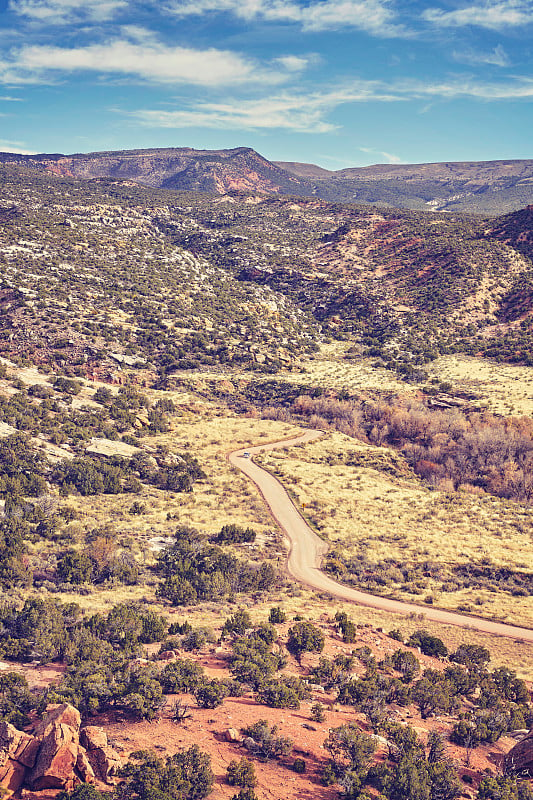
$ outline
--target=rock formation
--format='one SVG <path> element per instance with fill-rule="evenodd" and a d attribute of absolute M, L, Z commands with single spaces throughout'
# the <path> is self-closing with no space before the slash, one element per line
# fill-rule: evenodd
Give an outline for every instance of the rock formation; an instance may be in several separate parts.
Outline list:
<path fill-rule="evenodd" d="M 37 758 L 28 778 L 29 783 L 33 789 L 38 790 L 52 788 L 71 790 L 75 782 L 79 747 L 79 732 L 81 721 L 80 713 L 73 707 L 67 704 L 63 704 L 53 708 L 42 722 L 37 726 L 34 736 L 41 742 Z"/>
<path fill-rule="evenodd" d="M 68 704 L 49 706 L 47 715 L 37 726 L 32 734 L 21 732 L 7 722 L 0 723 L 0 792 L 4 789 L 3 798 L 9 798 L 24 784 L 37 791 L 48 789 L 70 790 L 82 782 L 94 782 L 96 778 L 107 783 L 121 764 L 121 758 L 108 743 L 106 733 L 101 727 L 89 726 L 80 732 L 81 718 L 78 710 Z"/>
<path fill-rule="evenodd" d="M 29 734 L 23 733 L 7 722 L 0 722 L 0 785 L 6 792 L 5 796 L 8 797 L 16 791 L 22 784 L 29 768 L 33 768 L 39 749 L 39 741 Z"/>
<path fill-rule="evenodd" d="M 88 759 L 95 775 L 101 780 L 108 783 L 110 778 L 114 777 L 122 763 L 120 756 L 108 742 L 107 735 L 103 728 L 96 726 L 87 726 L 81 732 L 81 743 L 86 750 Z"/>
<path fill-rule="evenodd" d="M 527 775 L 533 776 L 533 729 L 531 729 L 527 735 L 512 748 L 505 757 L 504 762 L 504 770 L 505 774 L 518 774 L 524 777 Z"/>

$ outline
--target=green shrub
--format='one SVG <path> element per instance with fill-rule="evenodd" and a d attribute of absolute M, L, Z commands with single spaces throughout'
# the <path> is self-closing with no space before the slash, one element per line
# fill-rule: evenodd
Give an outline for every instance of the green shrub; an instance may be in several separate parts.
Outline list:
<path fill-rule="evenodd" d="M 192 692 L 197 688 L 203 679 L 204 671 L 200 664 L 194 661 L 185 659 L 180 659 L 165 666 L 159 675 L 159 679 L 164 690 L 171 693 L 184 692 Z"/>
<path fill-rule="evenodd" d="M 116 789 L 116 800 L 129 800 L 133 797 L 139 800 L 200 800 L 210 793 L 214 780 L 210 764 L 210 757 L 199 749 L 196 744 L 188 749 L 169 757 L 164 761 L 150 752 L 142 751 L 132 754 L 132 761 L 120 770 L 120 776 L 123 780 Z"/>
<path fill-rule="evenodd" d="M 286 622 L 286 613 L 279 607 L 271 607 L 269 614 L 269 623 L 274 624 L 278 624 Z"/>
<path fill-rule="evenodd" d="M 434 636 L 423 630 L 418 630 L 412 634 L 407 643 L 408 646 L 415 647 L 419 647 L 421 651 L 424 655 L 435 657 L 446 657 L 448 654 L 448 650 L 440 638 Z"/>
<path fill-rule="evenodd" d="M 227 781 L 230 786 L 238 786 L 243 788 L 248 787 L 254 788 L 257 782 L 255 774 L 255 769 L 253 763 L 244 756 L 239 762 L 232 760 L 227 768 Z"/>
<path fill-rule="evenodd" d="M 300 659 L 303 652 L 320 652 L 324 649 L 325 637 L 323 631 L 319 628 L 309 621 L 301 621 L 289 629 L 287 645 L 288 650 Z"/>
<path fill-rule="evenodd" d="M 194 695 L 199 707 L 204 708 L 212 709 L 222 704 L 225 698 L 228 694 L 228 690 L 226 684 L 216 678 L 199 684 L 194 691 Z"/>

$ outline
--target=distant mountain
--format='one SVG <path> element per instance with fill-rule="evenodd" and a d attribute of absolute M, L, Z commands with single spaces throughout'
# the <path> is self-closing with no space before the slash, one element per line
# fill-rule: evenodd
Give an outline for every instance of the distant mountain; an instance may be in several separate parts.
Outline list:
<path fill-rule="evenodd" d="M 413 164 L 380 164 L 362 167 L 345 168 L 337 171 L 325 170 L 312 164 L 276 161 L 276 165 L 299 176 L 310 175 L 324 173 L 323 177 L 342 179 L 349 178 L 371 180 L 389 180 L 400 179 L 409 181 L 418 180 L 436 180 L 447 181 L 457 179 L 470 181 L 474 183 L 481 181 L 490 182 L 504 178 L 516 177 L 533 181 L 533 160 L 509 160 L 505 161 L 471 162 L 444 162 Z"/>
<path fill-rule="evenodd" d="M 517 210 L 533 202 L 533 160 L 504 160 L 483 162 L 449 162 L 408 165 L 390 164 L 344 169 L 333 172 L 324 170 L 314 165 L 292 162 L 275 162 L 277 166 L 298 177 L 314 180 L 313 194 L 330 201 L 365 202 L 388 206 L 409 208 L 415 210 L 456 211 L 489 214 L 499 214 Z"/>
<path fill-rule="evenodd" d="M 300 178 L 309 178 L 313 179 L 317 178 L 324 179 L 335 176 L 335 172 L 328 170 L 316 165 L 307 163 L 294 162 L 273 161 L 275 165 Z"/>
<path fill-rule="evenodd" d="M 533 203 L 533 160 L 518 160 L 479 162 L 453 162 L 411 165 L 390 164 L 330 171 L 316 165 L 294 162 L 271 162 L 251 148 L 241 147 L 227 150 L 197 150 L 190 148 L 170 148 L 143 150 L 110 151 L 82 154 L 41 154 L 29 156 L 0 152 L 0 161 L 39 169 L 60 176 L 87 179 L 108 178 L 136 182 L 150 187 L 223 194 L 231 191 L 262 194 L 278 194 L 320 198 L 331 202 L 368 203 L 380 206 L 444 212 L 468 212 L 492 215 L 508 213 Z"/>
<path fill-rule="evenodd" d="M 252 149 L 243 147 L 227 150 L 202 151 L 189 148 L 176 148 L 141 150 L 111 151 L 82 154 L 41 154 L 28 156 L 6 153 L 0 154 L 0 162 L 34 167 L 60 176 L 86 179 L 109 178 L 134 181 L 153 188 L 164 188 L 215 193 L 226 193 L 230 191 L 294 194 L 300 194 L 300 180 L 263 157 Z"/>

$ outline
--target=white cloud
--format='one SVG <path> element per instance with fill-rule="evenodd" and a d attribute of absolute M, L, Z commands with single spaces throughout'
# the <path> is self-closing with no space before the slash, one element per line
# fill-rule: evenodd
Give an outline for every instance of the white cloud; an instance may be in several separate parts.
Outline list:
<path fill-rule="evenodd" d="M 290 55 L 288 56 L 280 57 L 275 59 L 275 62 L 278 63 L 287 70 L 291 72 L 300 72 L 305 69 L 306 69 L 309 64 L 309 59 L 304 57 L 294 56 Z"/>
<path fill-rule="evenodd" d="M 401 163 L 402 160 L 399 156 L 383 151 L 376 150 L 372 148 L 360 147 L 358 149 L 363 152 L 372 155 L 376 155 L 381 157 L 385 159 L 385 163 L 394 164 Z"/>
<path fill-rule="evenodd" d="M 85 71 L 114 76 L 125 76 L 159 83 L 209 86 L 236 85 L 247 83 L 279 83 L 287 79 L 289 72 L 286 65 L 264 66 L 252 59 L 234 52 L 212 48 L 201 50 L 182 47 L 171 47 L 152 41 L 143 42 L 118 39 L 106 43 L 74 48 L 35 45 L 24 47 L 14 53 L 13 61 L 0 63 L 0 79 L 4 82 L 46 82 L 51 76 Z"/>
<path fill-rule="evenodd" d="M 118 12 L 127 8 L 130 0 L 10 0 L 9 5 L 10 10 L 21 16 L 27 17 L 34 21 L 53 24 L 66 24 L 83 20 L 89 21 L 100 22 L 110 19 Z"/>
<path fill-rule="evenodd" d="M 502 82 L 480 82 L 467 77 L 458 77 L 454 80 L 424 84 L 420 81 L 406 81 L 396 85 L 395 89 L 405 97 L 409 96 L 413 99 L 418 99 L 430 97 L 443 99 L 470 98 L 491 101 L 528 99 L 533 97 L 533 79 L 526 76 L 518 76 L 513 80 Z"/>
<path fill-rule="evenodd" d="M 489 29 L 498 30 L 510 27 L 525 25 L 533 21 L 533 9 L 530 0 L 501 0 L 501 2 L 487 2 L 483 4 L 466 6 L 452 11 L 446 11 L 436 8 L 430 8 L 425 10 L 422 15 L 424 19 L 439 27 L 452 27 L 475 26 Z"/>
<path fill-rule="evenodd" d="M 492 65 L 502 67 L 506 67 L 510 65 L 510 61 L 502 45 L 498 45 L 494 50 L 486 53 L 478 52 L 472 50 L 456 51 L 453 54 L 453 58 L 459 62 L 475 65 Z"/>
<path fill-rule="evenodd" d="M 377 0 L 361 0 L 357 2 L 353 0 L 324 0 L 326 1 L 313 3 L 301 9 L 303 30 L 315 31 L 332 30 L 343 28 L 356 28 L 378 36 L 397 36 L 403 31 L 394 21 L 395 17 L 388 4 Z"/>
<path fill-rule="evenodd" d="M 14 97 L 10 96 L 0 96 L 0 101 L 5 102 L 23 102 L 21 98 Z"/>
<path fill-rule="evenodd" d="M 143 110 L 132 112 L 128 115 L 138 123 L 151 128 L 173 128 L 177 129 L 195 127 L 237 130 L 284 129 L 302 133 L 306 132 L 325 133 L 333 131 L 335 126 L 323 120 L 323 109 L 304 105 L 293 99 L 283 98 L 273 98 L 269 100 L 248 101 L 239 103 L 229 101 L 225 103 L 197 103 L 192 110 L 171 111 Z"/>
<path fill-rule="evenodd" d="M 129 24 L 127 25 L 122 25 L 120 29 L 122 37 L 132 41 L 144 43 L 157 43 L 157 36 L 155 32 L 142 26 L 133 24 Z"/>
<path fill-rule="evenodd" d="M 327 120 L 327 114 L 341 104 L 372 101 L 389 102 L 402 99 L 389 93 L 378 92 L 375 82 L 361 82 L 351 86 L 330 91 L 306 94 L 292 94 L 288 92 L 266 98 L 250 100 L 228 100 L 224 102 L 195 102 L 194 107 L 175 111 L 153 110 L 141 110 L 126 112 L 128 116 L 143 125 L 155 128 L 176 128 L 203 127 L 240 130 L 283 129 L 301 133 L 329 133 L 338 127 Z"/>
<path fill-rule="evenodd" d="M 174 0 L 166 5 L 166 10 L 179 17 L 194 16 L 205 14 L 209 12 L 224 12 L 231 13 L 244 20 L 260 19 L 273 22 L 298 23 L 305 31 L 321 31 L 354 28 L 379 36 L 392 36 L 405 35 L 405 29 L 398 22 L 389 0 L 312 0 L 308 3 L 301 3 L 294 0 L 210 0 Z"/>
<path fill-rule="evenodd" d="M 10 141 L 0 140 L 0 152 L 8 153 L 12 153 L 24 155 L 30 155 L 35 154 L 36 151 L 32 151 L 28 150 L 23 147 L 23 143 Z"/>
<path fill-rule="evenodd" d="M 399 80 L 389 86 L 390 91 L 403 99 L 445 99 L 468 98 L 490 101 L 516 100 L 533 98 L 533 77 L 525 76 L 516 76 L 512 79 L 503 81 L 481 81 L 468 76 L 457 75 L 447 80 L 426 83 L 419 80 Z"/>
<path fill-rule="evenodd" d="M 533 79 L 525 78 L 499 83 L 481 83 L 465 77 L 458 77 L 453 80 L 431 83 L 420 81 L 399 81 L 388 85 L 372 81 L 360 81 L 330 90 L 305 94 L 286 91 L 267 97 L 250 100 L 232 99 L 216 102 L 197 100 L 177 110 L 141 109 L 132 111 L 114 110 L 141 125 L 152 128 L 179 129 L 197 127 L 238 130 L 258 130 L 281 129 L 299 133 L 328 133 L 340 127 L 330 120 L 330 115 L 337 107 L 347 104 L 371 102 L 401 102 L 423 100 L 427 102 L 425 110 L 429 110 L 435 100 L 466 98 L 486 101 L 516 100 L 533 98 Z M 360 147 L 363 152 L 374 153 L 384 158 L 390 163 L 399 163 L 399 157 L 390 153 Z"/>

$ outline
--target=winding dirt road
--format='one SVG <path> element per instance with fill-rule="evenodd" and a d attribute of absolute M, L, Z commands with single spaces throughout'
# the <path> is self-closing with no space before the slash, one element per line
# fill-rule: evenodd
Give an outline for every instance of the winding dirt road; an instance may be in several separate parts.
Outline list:
<path fill-rule="evenodd" d="M 254 454 L 313 441 L 323 435 L 321 431 L 309 430 L 298 436 L 282 441 L 240 449 L 229 454 L 229 462 L 246 474 L 258 487 L 274 518 L 288 537 L 290 545 L 287 567 L 289 574 L 297 580 L 316 590 L 326 592 L 341 599 L 377 609 L 407 615 L 412 613 L 423 614 L 426 619 L 491 634 L 533 643 L 533 630 L 434 608 L 372 595 L 340 584 L 330 578 L 320 570 L 321 561 L 328 549 L 326 543 L 311 529 L 297 509 L 279 480 L 255 463 L 252 458 Z M 242 457 L 245 452 L 252 457 Z"/>

